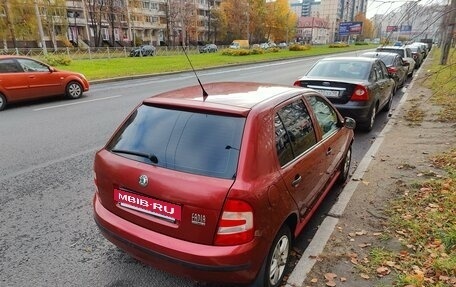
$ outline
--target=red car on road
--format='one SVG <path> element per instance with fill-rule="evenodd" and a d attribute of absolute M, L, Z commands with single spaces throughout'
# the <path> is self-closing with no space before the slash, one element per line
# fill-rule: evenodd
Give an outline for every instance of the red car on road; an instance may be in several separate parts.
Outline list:
<path fill-rule="evenodd" d="M 4 55 L 0 57 L 0 110 L 3 110 L 7 104 L 17 102 L 36 99 L 53 96 L 65 95 L 67 98 L 74 99 L 81 97 L 83 93 L 89 90 L 89 83 L 83 74 L 72 72 L 59 70 L 30 57 Z"/>
<path fill-rule="evenodd" d="M 303 229 L 311 216 L 337 181 L 344 183 L 349 174 L 355 122 L 350 118 L 342 118 L 330 102 L 311 89 L 252 83 L 215 83 L 204 85 L 207 94 L 202 94 L 200 85 L 163 93 L 145 100 L 135 108 L 120 126 L 106 145 L 96 154 L 94 164 L 96 190 L 93 202 L 95 221 L 106 238 L 136 258 L 155 267 L 200 281 L 237 284 L 255 284 L 259 286 L 280 286 L 289 258 L 293 240 Z"/>

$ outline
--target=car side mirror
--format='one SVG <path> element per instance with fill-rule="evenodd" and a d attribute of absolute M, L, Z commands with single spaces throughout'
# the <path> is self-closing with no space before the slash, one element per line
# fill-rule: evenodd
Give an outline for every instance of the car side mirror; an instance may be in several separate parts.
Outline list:
<path fill-rule="evenodd" d="M 344 123 L 344 127 L 351 129 L 355 129 L 356 127 L 356 121 L 354 119 L 349 117 L 345 117 L 344 120 L 343 125 Z"/>

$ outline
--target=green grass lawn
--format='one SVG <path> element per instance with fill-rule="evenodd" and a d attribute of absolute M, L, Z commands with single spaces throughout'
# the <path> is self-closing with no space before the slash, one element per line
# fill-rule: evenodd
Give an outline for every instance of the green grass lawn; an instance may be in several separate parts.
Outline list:
<path fill-rule="evenodd" d="M 138 57 L 133 58 L 129 57 L 120 58 L 81 60 L 73 60 L 70 65 L 64 66 L 56 66 L 56 68 L 65 70 L 76 71 L 82 73 L 87 77 L 89 81 L 110 78 L 134 76 L 191 70 L 191 67 L 185 55 L 174 55 L 172 56 Z M 312 46 L 311 50 L 303 51 L 291 51 L 284 49 L 277 52 L 267 52 L 263 54 L 240 56 L 228 56 L 224 55 L 220 52 L 208 54 L 192 54 L 188 55 L 195 69 L 199 69 L 239 64 L 250 63 L 302 57 L 330 54 L 341 52 L 369 49 L 376 47 L 375 45 L 353 45 L 343 48 L 330 48 L 326 46 Z"/>

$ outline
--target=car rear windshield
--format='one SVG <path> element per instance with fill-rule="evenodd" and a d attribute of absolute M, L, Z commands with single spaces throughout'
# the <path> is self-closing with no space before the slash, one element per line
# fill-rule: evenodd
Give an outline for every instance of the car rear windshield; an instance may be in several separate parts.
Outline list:
<path fill-rule="evenodd" d="M 379 57 L 385 64 L 386 65 L 388 66 L 393 64 L 394 63 L 394 59 L 396 59 L 392 56 L 388 56 L 384 55 L 383 56 L 379 56 Z"/>
<path fill-rule="evenodd" d="M 395 53 L 400 55 L 401 57 L 405 57 L 404 50 L 402 49 L 398 49 L 382 48 L 377 48 L 376 51 L 389 52 Z"/>
<path fill-rule="evenodd" d="M 138 161 L 174 170 L 208 176 L 231 179 L 235 178 L 241 140 L 246 118 L 169 109 L 151 106 L 141 105 L 128 119 L 114 136 L 107 146 L 108 150 L 119 155 Z"/>
<path fill-rule="evenodd" d="M 367 79 L 370 71 L 370 62 L 347 60 L 330 60 L 326 61 L 321 61 L 314 65 L 308 73 L 307 76 L 320 77 L 347 78 L 360 80 Z"/>

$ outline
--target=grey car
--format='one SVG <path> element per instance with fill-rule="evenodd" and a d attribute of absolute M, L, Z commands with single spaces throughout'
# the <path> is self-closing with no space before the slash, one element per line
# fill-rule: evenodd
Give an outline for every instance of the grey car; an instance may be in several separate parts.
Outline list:
<path fill-rule="evenodd" d="M 141 45 L 141 46 L 134 48 L 130 51 L 130 57 L 151 56 L 154 56 L 155 54 L 155 47 L 151 45 Z"/>
<path fill-rule="evenodd" d="M 377 58 L 357 57 L 329 57 L 320 60 L 311 67 L 307 74 L 297 80 L 293 85 L 311 88 L 315 90 L 324 96 L 335 105 L 338 110 L 343 116 L 350 117 L 356 120 L 358 127 L 366 131 L 370 131 L 373 127 L 376 116 L 379 111 L 389 111 L 391 107 L 393 94 L 394 94 L 395 82 L 390 75 L 384 62 Z"/>
<path fill-rule="evenodd" d="M 218 49 L 217 45 L 213 44 L 207 44 L 205 45 L 200 47 L 199 50 L 200 53 L 211 53 L 215 52 L 214 53 L 218 51 Z"/>

